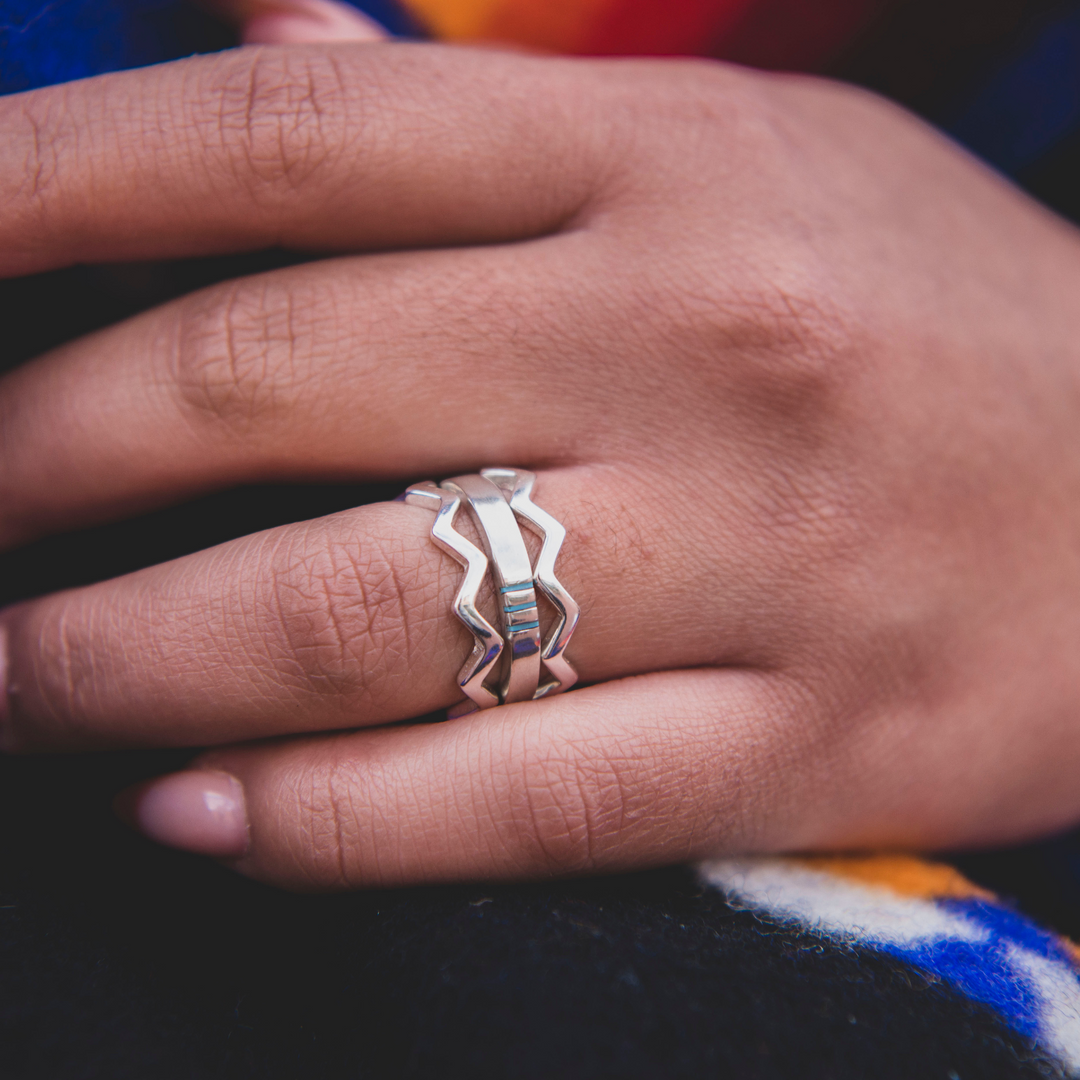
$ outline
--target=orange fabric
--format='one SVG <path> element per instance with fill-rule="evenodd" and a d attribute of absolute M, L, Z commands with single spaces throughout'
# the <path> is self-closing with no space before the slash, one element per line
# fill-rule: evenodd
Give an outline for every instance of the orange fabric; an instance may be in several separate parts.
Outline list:
<path fill-rule="evenodd" d="M 546 51 L 577 53 L 586 52 L 595 26 L 607 11 L 619 7 L 621 0 L 516 0 L 516 3 L 501 3 L 491 14 L 482 32 L 483 38 L 494 41 L 523 43 Z"/>
<path fill-rule="evenodd" d="M 713 56 L 767 68 L 810 70 L 832 57 L 865 25 L 887 0 L 402 0 L 411 13 L 433 36 L 446 40 L 502 43 L 555 52 L 591 55 L 686 55 Z"/>
<path fill-rule="evenodd" d="M 886 854 L 827 856 L 811 856 L 798 860 L 810 868 L 824 871 L 849 880 L 886 887 L 898 895 L 930 899 L 941 898 L 995 900 L 992 893 L 973 884 L 950 865 L 927 861 L 910 855 Z"/>
<path fill-rule="evenodd" d="M 499 9 L 505 6 L 503 0 L 407 0 L 406 6 L 422 25 L 436 37 L 448 40 L 474 40 L 483 37 L 485 28 L 489 25 Z"/>

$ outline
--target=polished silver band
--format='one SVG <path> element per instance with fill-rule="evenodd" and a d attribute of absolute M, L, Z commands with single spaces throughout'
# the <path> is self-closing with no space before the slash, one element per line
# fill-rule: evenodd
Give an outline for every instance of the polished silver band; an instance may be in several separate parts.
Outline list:
<path fill-rule="evenodd" d="M 540 673 L 540 623 L 531 565 L 528 552 L 513 513 L 501 489 L 490 480 L 475 474 L 453 478 L 440 486 L 467 499 L 478 525 L 490 562 L 502 628 L 508 654 L 499 695 L 501 703 L 506 704 L 531 700 L 538 689 Z"/>
<path fill-rule="evenodd" d="M 535 504 L 530 497 L 536 480 L 535 474 L 524 470 L 490 468 L 482 471 L 481 475 L 498 486 L 514 512 L 541 537 L 543 542 L 533 575 L 535 584 L 558 611 L 558 618 L 542 648 L 541 658 L 553 679 L 539 685 L 534 696 L 538 698 L 565 691 L 577 682 L 577 673 L 565 658 L 565 650 L 576 628 L 580 612 L 579 606 L 557 579 L 553 569 L 566 535 L 565 528 L 554 518 Z"/>
<path fill-rule="evenodd" d="M 476 600 L 488 569 L 488 559 L 479 549 L 454 529 L 453 522 L 461 503 L 460 495 L 441 488 L 429 481 L 407 488 L 404 502 L 408 504 L 436 510 L 436 518 L 431 531 L 432 538 L 437 545 L 466 567 L 466 573 L 452 604 L 452 610 L 474 636 L 473 651 L 458 675 L 458 686 L 479 709 L 489 708 L 499 704 L 499 697 L 484 686 L 484 682 L 501 655 L 504 645 L 503 639 L 477 609 Z"/>
<path fill-rule="evenodd" d="M 437 545 L 468 568 L 453 605 L 454 612 L 474 635 L 473 652 L 457 679 L 468 700 L 450 710 L 451 717 L 494 705 L 521 702 L 563 692 L 576 684 L 577 674 L 564 655 L 579 619 L 579 607 L 555 576 L 555 563 L 567 533 L 560 523 L 531 500 L 536 475 L 523 469 L 489 468 L 478 474 L 456 477 L 441 484 L 423 483 L 409 487 L 404 501 L 438 511 L 431 533 Z M 476 608 L 477 595 L 489 567 L 498 605 L 501 636 Z M 453 528 L 454 517 L 463 502 L 469 506 L 488 557 Z M 541 646 L 537 588 L 556 609 L 557 620 Z M 534 570 L 517 519 L 542 537 L 541 550 Z M 504 652 L 502 674 L 497 694 L 483 684 Z M 540 683 L 541 660 L 551 677 Z"/>

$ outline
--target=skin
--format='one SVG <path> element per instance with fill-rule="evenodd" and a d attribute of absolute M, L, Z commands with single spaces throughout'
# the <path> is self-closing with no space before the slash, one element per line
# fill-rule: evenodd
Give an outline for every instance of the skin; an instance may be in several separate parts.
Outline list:
<path fill-rule="evenodd" d="M 292 889 L 328 889 L 623 870 L 727 852 L 981 844 L 1017 840 L 1078 821 L 1080 803 L 1080 244 L 1077 233 L 901 110 L 849 87 L 698 62 L 570 61 L 399 43 L 246 49 L 0 99 L 0 271 L 9 277 L 78 262 L 160 258 L 284 245 L 328 258 L 203 291 L 51 352 L 0 380 L 0 533 L 7 544 L 229 484 L 255 480 L 445 476 L 503 463 L 537 470 L 536 500 L 569 529 L 558 575 L 584 608 L 570 654 L 586 685 L 567 695 L 438 724 L 382 726 L 450 706 L 470 637 L 448 612 L 461 569 L 430 542 L 427 510 L 388 503 L 263 533 L 109 582 L 28 602 L 0 613 L 9 673 L 2 739 L 10 752 L 119 746 L 212 746 L 191 771 L 128 794 L 124 811 L 157 839 L 229 859 L 241 873 Z M 203 803 L 225 824 L 208 841 L 195 820 Z"/>

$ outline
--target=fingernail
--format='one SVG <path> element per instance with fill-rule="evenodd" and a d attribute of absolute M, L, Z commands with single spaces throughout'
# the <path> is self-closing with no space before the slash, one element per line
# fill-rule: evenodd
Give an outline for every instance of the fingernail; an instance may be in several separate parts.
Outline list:
<path fill-rule="evenodd" d="M 243 787 L 233 775 L 215 771 L 188 771 L 170 775 L 132 789 L 118 797 L 116 807 L 118 814 L 146 836 L 161 844 L 198 854 L 222 858 L 242 857 L 248 846 L 248 828 Z"/>

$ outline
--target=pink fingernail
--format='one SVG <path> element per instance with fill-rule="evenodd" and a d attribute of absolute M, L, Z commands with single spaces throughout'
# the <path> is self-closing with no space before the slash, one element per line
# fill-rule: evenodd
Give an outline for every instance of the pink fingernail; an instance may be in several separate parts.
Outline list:
<path fill-rule="evenodd" d="M 149 838 L 164 845 L 203 855 L 228 858 L 242 856 L 248 847 L 248 829 L 243 787 L 236 778 L 224 772 L 210 771 L 189 771 L 169 775 L 122 794 L 117 801 L 117 811 L 122 817 Z"/>

